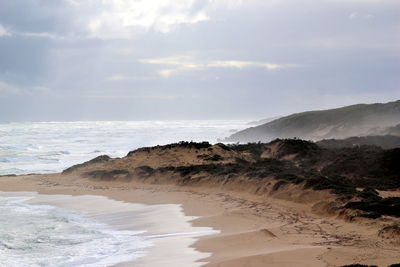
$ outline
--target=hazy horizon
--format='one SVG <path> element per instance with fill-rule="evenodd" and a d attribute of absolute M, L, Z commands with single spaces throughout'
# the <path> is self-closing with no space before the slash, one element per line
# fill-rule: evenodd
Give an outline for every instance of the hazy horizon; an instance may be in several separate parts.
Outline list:
<path fill-rule="evenodd" d="M 62 122 L 60 123 L 77 122 L 131 122 L 162 121 L 222 121 L 248 121 L 248 123 L 252 123 L 253 125 L 264 120 L 270 121 L 270 119 L 274 120 L 291 115 L 310 111 L 319 111 L 340 108 L 353 105 L 362 104 L 373 104 L 388 103 L 386 102 L 373 102 L 368 103 L 356 103 L 344 106 L 336 106 L 318 109 L 310 110 L 303 110 L 296 112 L 278 115 L 253 117 L 226 118 L 179 118 L 159 119 L 155 118 L 149 119 L 84 119 L 76 120 L 72 119 L 44 120 L 27 120 L 3 121 L 0 120 L 0 124 L 15 123 L 55 123 Z M 396 99 L 388 102 L 400 101 Z"/>
<path fill-rule="evenodd" d="M 400 2 L 395 0 L 325 0 L 321 1 L 257 0 L 183 0 L 179 1 L 83 0 L 16 0 L 0 2 L 0 123 L 28 121 L 81 121 L 188 120 L 233 119 L 257 120 L 311 110 L 334 108 L 361 103 L 391 102 L 400 99 L 400 15 Z"/>

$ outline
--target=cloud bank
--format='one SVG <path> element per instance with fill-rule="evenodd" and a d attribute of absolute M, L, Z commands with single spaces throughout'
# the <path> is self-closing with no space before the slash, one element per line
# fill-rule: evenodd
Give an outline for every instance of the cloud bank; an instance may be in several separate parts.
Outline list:
<path fill-rule="evenodd" d="M 400 2 L 396 0 L 297 0 L 153 0 L 62 0 L 58 1 L 38 0 L 0 1 L 0 121 L 28 120 L 131 119 L 159 119 L 262 118 L 305 110 L 326 108 L 363 102 L 390 101 L 400 97 L 400 16 Z"/>

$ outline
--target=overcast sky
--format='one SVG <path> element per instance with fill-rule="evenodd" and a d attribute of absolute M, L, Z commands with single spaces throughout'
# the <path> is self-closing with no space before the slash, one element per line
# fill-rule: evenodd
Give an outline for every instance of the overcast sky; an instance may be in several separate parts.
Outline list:
<path fill-rule="evenodd" d="M 328 108 L 357 103 L 385 102 L 400 99 L 400 0 L 120 0 L 1 0 L 0 5 L 0 121 L 101 120 L 196 119 L 257 119 L 307 110 Z"/>

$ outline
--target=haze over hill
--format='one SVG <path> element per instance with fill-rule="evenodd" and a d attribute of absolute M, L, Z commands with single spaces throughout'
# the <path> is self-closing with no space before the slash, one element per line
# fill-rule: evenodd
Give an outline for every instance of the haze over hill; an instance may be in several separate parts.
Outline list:
<path fill-rule="evenodd" d="M 293 138 L 295 137 L 303 139 L 317 140 L 335 138 L 345 138 L 353 136 L 382 135 L 390 134 L 393 135 L 399 135 L 400 119 L 400 100 L 388 103 L 364 104 L 358 104 L 335 109 L 316 111 L 311 111 L 293 114 L 255 127 L 252 127 L 236 133 L 227 138 L 226 141 L 243 142 L 268 141 L 277 138 Z"/>
<path fill-rule="evenodd" d="M 270 117 L 255 121 L 252 121 L 248 123 L 248 125 L 252 125 L 256 126 L 271 122 L 272 121 L 276 120 L 282 117 L 283 116 L 273 116 L 275 117 Z"/>

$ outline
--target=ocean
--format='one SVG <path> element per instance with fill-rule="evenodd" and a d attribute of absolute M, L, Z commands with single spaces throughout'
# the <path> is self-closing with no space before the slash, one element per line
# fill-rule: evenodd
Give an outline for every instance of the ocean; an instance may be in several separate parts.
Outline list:
<path fill-rule="evenodd" d="M 124 266 L 160 266 L 159 261 L 168 266 L 174 266 L 175 259 L 184 258 L 178 262 L 183 266 L 196 267 L 202 265 L 197 260 L 207 257 L 209 253 L 201 253 L 190 247 L 193 242 L 194 238 L 217 232 L 207 227 L 193 227 L 190 222 L 194 217 L 185 215 L 180 205 L 173 204 L 147 205 L 135 203 L 129 203 L 113 200 L 103 196 L 89 195 L 72 196 L 68 195 L 43 195 L 32 192 L 0 192 L 0 267 L 104 267 L 124 263 Z M 152 248 L 162 253 L 153 253 Z M 164 257 L 165 250 L 170 257 Z M 172 245 L 174 250 L 170 251 Z"/>
<path fill-rule="evenodd" d="M 0 192 L 0 267 L 24 266 L 35 267 L 41 266 L 56 267 L 77 266 L 94 267 L 111 266 L 123 262 L 135 262 L 147 254 L 159 239 L 169 247 L 174 245 L 174 250 L 169 252 L 172 256 L 161 261 L 171 261 L 169 266 L 174 266 L 174 261 L 184 253 L 191 256 L 181 260 L 187 260 L 184 266 L 198 266 L 202 264 L 195 260 L 208 256 L 189 247 L 193 242 L 193 237 L 208 233 L 212 233 L 211 229 L 193 228 L 189 222 L 192 218 L 185 217 L 179 205 L 145 206 L 138 208 L 134 206 L 128 213 L 124 209 L 120 213 L 115 212 L 129 203 L 115 203 L 110 200 L 100 200 L 94 196 L 54 196 L 55 200 L 46 196 L 28 192 L 10 193 Z M 44 122 L 0 124 L 0 175 L 59 172 L 68 167 L 91 159 L 97 156 L 106 154 L 112 157 L 123 157 L 130 151 L 140 147 L 159 145 L 182 141 L 207 141 L 215 143 L 236 131 L 246 128 L 248 121 L 215 120 L 217 121 L 126 121 L 78 122 Z M 104 210 L 93 215 L 86 212 L 94 207 L 104 207 L 111 207 L 109 211 Z M 120 229 L 114 225 L 117 220 L 132 225 L 128 229 Z M 146 233 L 152 226 L 154 234 Z M 161 229 L 169 224 L 172 229 Z M 145 260 L 140 266 L 148 266 Z M 68 207 L 61 207 L 59 203 L 63 203 Z M 41 201 L 32 201 L 40 197 Z"/>
<path fill-rule="evenodd" d="M 145 248 L 151 246 L 150 242 L 143 237 L 137 236 L 138 232 L 113 230 L 109 225 L 87 218 L 84 213 L 63 209 L 50 205 L 35 205 L 29 204 L 26 202 L 34 197 L 25 196 L 10 197 L 0 196 L 0 266 L 33 266 L 47 266 L 57 267 L 66 266 L 103 267 L 126 261 L 132 261 L 139 257 L 143 256 Z"/>
<path fill-rule="evenodd" d="M 71 122 L 37 122 L 0 124 L 0 175 L 40 173 L 50 173 L 59 172 L 68 167 L 91 159 L 97 156 L 106 154 L 112 157 L 123 157 L 130 151 L 141 147 L 159 145 L 182 141 L 207 141 L 215 143 L 235 132 L 248 127 L 248 121 L 240 120 L 200 120 L 198 121 L 115 121 Z"/>

